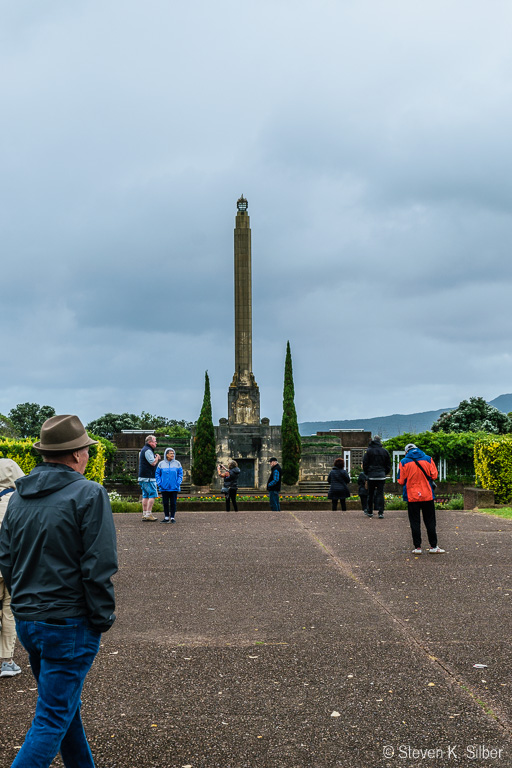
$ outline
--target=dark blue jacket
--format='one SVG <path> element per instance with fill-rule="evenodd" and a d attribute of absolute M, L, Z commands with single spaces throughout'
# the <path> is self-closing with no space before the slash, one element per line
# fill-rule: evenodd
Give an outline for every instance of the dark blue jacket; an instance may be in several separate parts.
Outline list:
<path fill-rule="evenodd" d="M 115 620 L 114 590 L 111 577 L 117 570 L 116 535 L 108 494 L 103 487 L 63 464 L 45 462 L 36 466 L 30 474 L 16 481 L 16 492 L 12 494 L 0 531 L 0 569 L 11 596 L 11 606 L 14 616 L 19 620 L 43 621 L 47 618 L 71 618 L 85 616 L 93 627 L 101 632 L 107 631 Z"/>

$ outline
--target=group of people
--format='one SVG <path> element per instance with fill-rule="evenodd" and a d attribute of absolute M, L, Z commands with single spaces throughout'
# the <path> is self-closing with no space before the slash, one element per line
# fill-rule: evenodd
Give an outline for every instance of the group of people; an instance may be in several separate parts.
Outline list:
<path fill-rule="evenodd" d="M 90 446 L 95 445 L 77 416 L 67 415 L 50 417 L 41 428 L 40 440 L 33 445 L 44 459 L 26 477 L 17 463 L 9 459 L 0 459 L 0 595 L 1 607 L 0 648 L 1 658 L 0 677 L 14 677 L 22 671 L 13 659 L 15 632 L 26 650 L 39 689 L 34 719 L 11 768 L 47 768 L 59 751 L 66 766 L 95 767 L 81 720 L 81 691 L 87 674 L 98 651 L 102 634 L 110 629 L 116 619 L 112 577 L 117 571 L 116 535 L 108 494 L 102 486 L 84 478 Z M 415 554 L 421 554 L 420 516 L 422 512 L 431 552 L 445 552 L 437 546 L 434 493 L 437 470 L 433 460 L 411 443 L 406 446 L 398 478 L 407 501 Z M 184 474 L 172 448 L 166 449 L 163 461 L 156 452 L 156 437 L 149 436 L 141 453 L 139 480 L 144 491 L 144 518 L 151 514 L 158 484 L 164 497 L 164 523 L 176 517 L 176 498 Z M 381 518 L 384 510 L 383 486 L 390 459 L 379 438 L 372 439 L 363 461 L 365 480 L 360 494 L 366 515 L 376 508 Z M 336 459 L 329 478 L 333 509 L 346 507 L 350 478 L 341 459 Z M 235 510 L 239 469 L 234 460 L 226 467 L 218 465 L 218 474 L 223 477 L 227 509 L 231 501 Z M 271 508 L 278 511 L 282 468 L 273 456 L 268 484 Z"/>
<path fill-rule="evenodd" d="M 156 521 L 157 519 L 152 512 L 154 503 L 159 494 L 160 489 L 164 511 L 163 523 L 176 523 L 177 498 L 180 491 L 183 478 L 183 471 L 181 463 L 175 457 L 175 451 L 172 447 L 165 448 L 164 459 L 155 451 L 157 443 L 156 435 L 148 435 L 145 440 L 145 444 L 139 453 L 139 465 L 138 480 L 142 494 L 142 521 Z"/>
<path fill-rule="evenodd" d="M 445 553 L 438 545 L 436 527 L 435 502 L 435 481 L 439 475 L 433 459 L 410 442 L 405 448 L 405 456 L 400 462 L 397 482 L 403 486 L 403 498 L 407 501 L 409 521 L 414 545 L 413 554 L 422 554 L 421 519 L 422 514 L 428 538 L 430 553 Z M 375 436 L 370 442 L 368 448 L 363 457 L 362 471 L 358 478 L 358 491 L 364 515 L 372 519 L 375 508 L 379 519 L 383 519 L 385 506 L 384 487 L 385 481 L 391 469 L 391 459 L 388 451 L 384 448 L 380 436 Z M 332 502 L 332 510 L 336 511 L 338 500 L 342 511 L 346 511 L 346 500 L 351 494 L 349 487 L 350 477 L 344 466 L 344 458 L 337 458 L 328 477 L 329 488 L 328 497 Z"/>

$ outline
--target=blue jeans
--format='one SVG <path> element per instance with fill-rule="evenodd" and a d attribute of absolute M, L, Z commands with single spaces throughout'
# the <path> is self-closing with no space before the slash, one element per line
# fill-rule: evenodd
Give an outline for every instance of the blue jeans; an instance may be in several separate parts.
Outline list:
<path fill-rule="evenodd" d="M 55 625 L 40 621 L 16 620 L 17 635 L 28 653 L 32 670 L 38 686 L 38 696 L 34 719 L 23 744 L 10 768 L 49 768 L 59 750 L 66 768 L 94 768 L 94 762 L 84 731 L 80 714 L 80 697 L 85 678 L 99 649 L 101 634 L 92 628 L 85 617 L 64 619 L 66 625 Z"/>
<path fill-rule="evenodd" d="M 270 490 L 269 495 L 270 509 L 273 511 L 280 511 L 280 497 L 279 492 Z"/>

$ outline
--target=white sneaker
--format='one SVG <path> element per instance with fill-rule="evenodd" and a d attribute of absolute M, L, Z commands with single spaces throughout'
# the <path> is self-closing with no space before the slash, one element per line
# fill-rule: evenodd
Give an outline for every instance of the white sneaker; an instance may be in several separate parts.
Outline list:
<path fill-rule="evenodd" d="M 21 673 L 21 669 L 16 663 L 12 662 L 14 661 L 8 662 L 3 661 L 1 665 L 0 672 L 0 677 L 9 677 L 17 675 Z"/>
<path fill-rule="evenodd" d="M 420 546 L 419 548 L 416 548 L 413 550 L 412 551 L 413 554 L 422 554 L 422 550 Z"/>
<path fill-rule="evenodd" d="M 445 553 L 445 550 L 439 547 L 439 546 L 435 546 L 437 547 L 431 548 L 428 551 L 431 553 Z"/>

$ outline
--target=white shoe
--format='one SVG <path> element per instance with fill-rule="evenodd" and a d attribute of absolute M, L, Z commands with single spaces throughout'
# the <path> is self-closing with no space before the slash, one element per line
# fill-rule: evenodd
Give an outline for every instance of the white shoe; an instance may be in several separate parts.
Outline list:
<path fill-rule="evenodd" d="M 445 550 L 439 547 L 439 546 L 435 546 L 437 547 L 431 548 L 428 551 L 431 553 L 445 553 Z"/>
<path fill-rule="evenodd" d="M 21 673 L 21 669 L 16 663 L 12 662 L 14 661 L 8 662 L 3 661 L 1 665 L 0 672 L 0 677 L 9 677 L 17 675 Z"/>
<path fill-rule="evenodd" d="M 419 548 L 416 548 L 413 550 L 412 551 L 413 554 L 422 554 L 422 550 L 420 546 Z"/>

